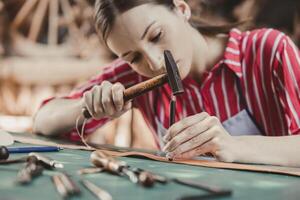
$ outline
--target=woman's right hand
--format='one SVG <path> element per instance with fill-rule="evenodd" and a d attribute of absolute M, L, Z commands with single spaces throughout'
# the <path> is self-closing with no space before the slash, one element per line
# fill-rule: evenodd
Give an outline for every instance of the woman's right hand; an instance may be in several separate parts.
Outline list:
<path fill-rule="evenodd" d="M 121 83 L 117 83 L 113 84 L 107 81 L 103 81 L 101 85 L 96 85 L 90 90 L 84 93 L 83 98 L 83 105 L 89 112 L 94 119 L 100 119 L 106 117 L 114 118 L 118 117 L 127 111 L 132 107 L 132 101 L 124 102 L 124 93 L 125 87 Z"/>

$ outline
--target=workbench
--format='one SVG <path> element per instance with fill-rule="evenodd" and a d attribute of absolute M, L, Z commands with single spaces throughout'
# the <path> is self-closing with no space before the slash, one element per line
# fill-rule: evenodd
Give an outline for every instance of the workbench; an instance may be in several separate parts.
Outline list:
<path fill-rule="evenodd" d="M 131 166 L 148 170 L 164 176 L 189 179 L 203 183 L 208 185 L 231 189 L 233 193 L 230 197 L 214 198 L 215 199 L 242 200 L 251 199 L 262 199 L 266 200 L 285 199 L 300 199 L 300 177 L 274 174 L 218 169 L 161 162 L 138 158 L 124 157 L 119 159 L 125 161 Z M 173 200 L 185 195 L 190 195 L 205 194 L 205 191 L 203 191 L 172 183 L 164 185 L 158 183 L 152 188 L 147 188 L 131 183 L 128 179 L 106 173 L 101 173 L 84 175 L 80 175 L 76 172 L 82 168 L 91 167 L 89 159 L 91 151 L 65 149 L 58 152 L 44 153 L 43 154 L 63 163 L 65 171 L 77 182 L 81 189 L 82 193 L 80 197 L 72 197 L 72 199 L 76 199 L 95 200 L 96 198 L 78 182 L 82 179 L 88 180 L 109 192 L 115 200 L 154 199 Z M 15 180 L 18 169 L 25 164 L 0 165 L 0 199 L 13 200 L 25 200 L 42 199 L 44 200 L 61 199 L 51 180 L 51 176 L 58 172 L 45 169 L 42 176 L 35 178 L 32 183 L 26 186 L 16 185 Z M 10 158 L 18 158 L 27 154 L 12 154 Z M 15 143 L 13 146 L 26 146 L 26 144 Z"/>

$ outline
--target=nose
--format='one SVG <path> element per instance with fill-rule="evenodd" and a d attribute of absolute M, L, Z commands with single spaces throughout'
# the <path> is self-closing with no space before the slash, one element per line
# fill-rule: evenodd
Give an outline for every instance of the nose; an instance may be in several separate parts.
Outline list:
<path fill-rule="evenodd" d="M 163 61 L 162 57 L 163 58 L 162 54 L 153 52 L 145 52 L 145 56 L 144 54 L 145 59 L 148 64 L 150 69 L 153 71 L 157 71 L 161 70 L 161 69 L 163 66 Z"/>

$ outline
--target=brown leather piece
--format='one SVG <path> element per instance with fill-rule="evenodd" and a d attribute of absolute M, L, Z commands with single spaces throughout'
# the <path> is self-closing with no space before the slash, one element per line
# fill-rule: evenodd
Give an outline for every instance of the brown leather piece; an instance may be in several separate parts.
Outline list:
<path fill-rule="evenodd" d="M 153 160 L 171 163 L 173 163 L 189 165 L 197 166 L 214 168 L 227 169 L 236 170 L 249 171 L 266 173 L 270 173 L 295 176 L 300 176 L 300 168 L 294 168 L 278 166 L 262 165 L 247 164 L 231 163 L 220 162 L 212 160 L 191 160 L 193 159 L 185 160 L 177 160 L 169 161 L 167 158 L 148 153 L 140 152 L 120 152 L 104 150 L 97 150 L 103 152 L 108 155 L 116 157 L 122 157 L 139 156 L 147 158 Z"/>
<path fill-rule="evenodd" d="M 212 160 L 191 160 L 193 159 L 185 160 L 179 160 L 169 161 L 167 158 L 150 153 L 133 151 L 123 152 L 103 150 L 97 150 L 103 152 L 110 156 L 119 157 L 130 157 L 137 156 L 146 158 L 158 161 L 173 163 L 205 167 L 236 170 L 248 171 L 278 174 L 296 176 L 300 176 L 300 168 L 295 168 L 278 166 L 262 165 L 244 164 L 232 163 L 228 163 L 220 162 Z M 22 143 L 40 145 L 55 146 L 62 147 L 67 149 L 92 151 L 96 149 L 90 148 L 84 146 L 68 144 L 59 144 L 59 143 L 32 138 L 19 136 L 14 136 L 14 140 Z"/>

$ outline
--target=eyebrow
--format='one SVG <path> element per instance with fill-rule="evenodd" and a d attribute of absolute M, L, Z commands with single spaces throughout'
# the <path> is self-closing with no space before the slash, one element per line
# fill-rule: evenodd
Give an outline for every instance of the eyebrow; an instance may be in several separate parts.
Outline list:
<path fill-rule="evenodd" d="M 154 23 L 156 23 L 156 21 L 153 21 L 152 23 L 148 25 L 148 26 L 145 30 L 141 38 L 141 40 L 143 40 L 149 30 Z"/>
<path fill-rule="evenodd" d="M 141 40 L 143 40 L 148 32 L 152 25 L 156 23 L 156 21 L 153 21 L 152 23 L 148 25 L 143 34 L 141 37 Z M 124 57 L 131 53 L 133 51 L 129 51 L 127 52 L 122 54 L 121 57 Z"/>

